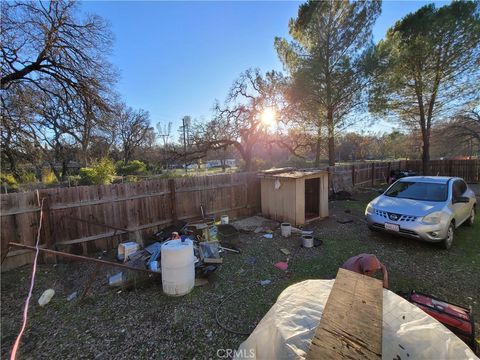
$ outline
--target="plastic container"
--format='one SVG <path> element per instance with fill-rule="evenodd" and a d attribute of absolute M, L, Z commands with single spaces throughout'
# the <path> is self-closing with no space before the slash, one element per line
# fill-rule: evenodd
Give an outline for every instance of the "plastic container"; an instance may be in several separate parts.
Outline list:
<path fill-rule="evenodd" d="M 55 292 L 53 289 L 46 289 L 41 296 L 38 301 L 39 305 L 43 307 L 44 306 L 49 303 L 53 296 L 54 296 Z"/>
<path fill-rule="evenodd" d="M 284 237 L 290 237 L 291 233 L 291 224 L 289 223 L 281 223 L 281 235 Z"/>
<path fill-rule="evenodd" d="M 109 286 L 115 287 L 123 285 L 125 281 L 125 277 L 122 271 L 118 273 L 113 275 L 109 277 Z"/>
<path fill-rule="evenodd" d="M 151 271 L 158 272 L 160 271 L 160 269 L 158 265 L 159 265 L 158 261 L 153 261 L 149 263 L 149 267 Z"/>
<path fill-rule="evenodd" d="M 220 219 L 221 224 L 224 225 L 229 224 L 229 219 L 228 215 L 222 215 Z"/>
<path fill-rule="evenodd" d="M 173 296 L 181 296 L 187 294 L 193 289 L 195 281 L 195 268 L 194 266 L 195 260 L 192 241 L 188 239 L 184 241 L 176 240 L 171 240 L 164 243 L 161 249 L 161 260 L 162 282 L 163 290 L 165 294 Z"/>
<path fill-rule="evenodd" d="M 309 248 L 313 247 L 314 243 L 314 239 L 313 236 L 309 235 L 303 235 L 302 238 L 303 247 L 305 248 Z"/>

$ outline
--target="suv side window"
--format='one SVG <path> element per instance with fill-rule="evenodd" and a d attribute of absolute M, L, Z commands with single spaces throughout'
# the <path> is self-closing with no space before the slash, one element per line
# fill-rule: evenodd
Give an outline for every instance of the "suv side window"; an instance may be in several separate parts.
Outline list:
<path fill-rule="evenodd" d="M 452 188 L 453 192 L 453 199 L 455 199 L 461 196 L 466 192 L 467 188 L 467 186 L 463 180 L 456 180 L 453 184 Z"/>
<path fill-rule="evenodd" d="M 453 199 L 457 199 L 462 194 L 461 191 L 461 187 L 460 182 L 461 181 L 457 180 L 453 183 L 452 189 L 453 193 L 452 192 L 452 197 Z"/>

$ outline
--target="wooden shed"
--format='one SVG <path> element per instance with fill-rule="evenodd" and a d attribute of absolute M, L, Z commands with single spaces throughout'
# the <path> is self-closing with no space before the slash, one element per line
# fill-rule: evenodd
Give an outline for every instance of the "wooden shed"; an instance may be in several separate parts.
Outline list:
<path fill-rule="evenodd" d="M 262 214 L 267 217 L 279 221 L 288 222 L 295 226 L 302 225 L 313 220 L 328 217 L 328 171 L 324 170 L 301 170 L 289 168 L 283 169 L 268 170 L 258 174 L 261 179 L 261 202 Z"/>

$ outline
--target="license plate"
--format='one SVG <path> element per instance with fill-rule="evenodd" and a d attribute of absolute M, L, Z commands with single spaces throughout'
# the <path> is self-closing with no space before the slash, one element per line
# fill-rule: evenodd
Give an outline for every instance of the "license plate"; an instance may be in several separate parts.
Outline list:
<path fill-rule="evenodd" d="M 385 229 L 393 231 L 399 232 L 399 225 L 395 224 L 385 223 Z"/>

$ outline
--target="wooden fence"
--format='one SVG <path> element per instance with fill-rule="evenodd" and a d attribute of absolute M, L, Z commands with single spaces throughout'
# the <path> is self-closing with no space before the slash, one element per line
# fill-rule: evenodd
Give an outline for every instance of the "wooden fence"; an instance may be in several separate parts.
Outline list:
<path fill-rule="evenodd" d="M 110 249 L 116 247 L 119 242 L 131 239 L 138 240 L 153 233 L 177 220 L 187 220 L 201 217 L 200 205 L 203 206 L 207 215 L 216 215 L 227 214 L 232 218 L 251 215 L 260 211 L 260 182 L 255 173 L 234 173 L 217 175 L 155 180 L 129 184 L 120 184 L 104 186 L 86 186 L 66 188 L 43 189 L 36 192 L 17 193 L 1 195 L 1 253 L 3 261 L 10 241 L 33 246 L 38 229 L 40 202 L 44 198 L 44 220 L 42 224 L 41 239 L 42 246 L 53 247 L 75 253 L 90 253 L 100 249 Z M 371 162 L 337 166 L 328 168 L 330 175 L 330 188 L 335 191 L 348 190 L 360 186 L 374 186 L 385 182 L 390 171 L 396 169 L 411 170 L 421 174 L 421 161 L 395 161 L 393 162 Z M 462 177 L 468 182 L 480 182 L 480 160 L 433 160 L 430 165 L 430 174 Z M 1 265 L 3 271 L 31 262 L 33 255 L 26 250 L 11 250 Z"/>
<path fill-rule="evenodd" d="M 328 168 L 330 175 L 330 188 L 335 191 L 348 190 L 358 186 L 374 186 L 384 183 L 391 170 L 410 170 L 421 176 L 422 170 L 422 164 L 421 160 L 401 160 L 403 161 L 381 162 L 372 162 L 358 163 L 350 165 L 342 165 Z M 440 176 L 457 176 L 463 178 L 468 183 L 476 183 L 480 182 L 480 160 L 431 160 L 429 166 L 429 174 Z"/>
<path fill-rule="evenodd" d="M 93 252 L 99 249 L 109 249 L 116 247 L 118 243 L 130 239 L 139 240 L 143 236 L 149 236 L 163 227 L 173 224 L 174 220 L 182 220 L 201 218 L 201 205 L 208 216 L 226 214 L 233 218 L 255 214 L 260 211 L 260 184 L 255 173 L 228 174 L 147 181 L 137 183 L 100 186 L 85 186 L 66 188 L 44 189 L 34 192 L 18 193 L 1 195 L 1 239 L 2 261 L 11 241 L 28 245 L 34 245 L 39 223 L 40 204 L 43 198 L 44 206 L 41 239 L 42 246 L 77 253 Z M 11 249 L 2 264 L 3 271 L 31 262 L 33 257 L 32 252 Z"/>

